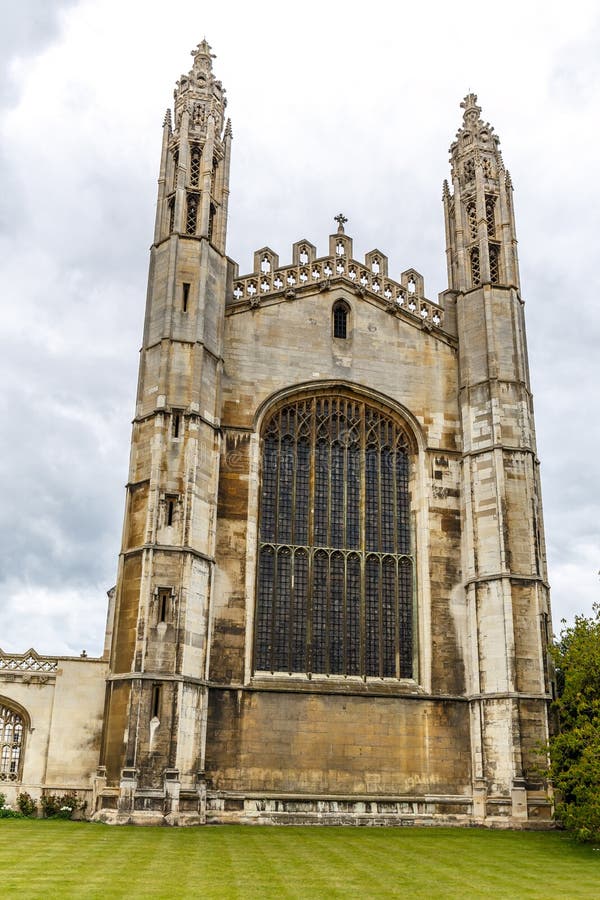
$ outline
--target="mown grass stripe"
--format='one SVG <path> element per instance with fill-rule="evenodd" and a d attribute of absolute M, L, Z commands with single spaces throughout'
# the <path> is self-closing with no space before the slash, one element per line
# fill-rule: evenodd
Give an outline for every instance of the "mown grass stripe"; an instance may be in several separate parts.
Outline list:
<path fill-rule="evenodd" d="M 0 867 L 3 896 L 76 898 L 146 900 L 201 897 L 210 900 L 340 900 L 348 898 L 420 898 L 452 900 L 503 900 L 600 897 L 600 850 L 577 844 L 562 833 L 509 832 L 472 829 L 218 826 L 183 829 L 116 827 L 60 821 L 0 820 Z"/>

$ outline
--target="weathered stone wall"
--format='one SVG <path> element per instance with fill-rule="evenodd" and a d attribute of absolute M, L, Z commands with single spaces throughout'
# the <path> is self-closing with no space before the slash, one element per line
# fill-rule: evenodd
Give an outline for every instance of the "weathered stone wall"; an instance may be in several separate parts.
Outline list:
<path fill-rule="evenodd" d="M 208 790 L 219 791 L 340 795 L 469 795 L 471 780 L 470 751 L 468 739 L 468 707 L 465 702 L 420 700 L 364 695 L 264 691 L 256 690 L 213 690 L 210 696 L 207 742 Z"/>
<path fill-rule="evenodd" d="M 106 660 L 85 658 L 33 656 L 31 665 L 21 661 L 31 655 L 26 653 L 23 657 L 3 655 L 3 663 L 17 663 L 16 668 L 0 668 L 0 702 L 23 710 L 25 723 L 22 768 L 22 779 L 18 782 L 0 781 L 0 791 L 6 794 L 8 803 L 13 803 L 19 791 L 27 791 L 37 800 L 43 792 L 59 794 L 74 790 L 91 805 L 93 780 L 99 757 L 105 694 L 105 682 L 108 666 Z"/>
<path fill-rule="evenodd" d="M 398 412 L 415 438 L 411 462 L 411 507 L 414 518 L 417 565 L 417 617 L 418 673 L 415 680 L 423 694 L 464 695 L 466 634 L 461 585 L 460 483 L 456 349 L 451 335 L 435 334 L 410 317 L 390 316 L 379 302 L 340 286 L 247 310 L 230 308 L 226 321 L 223 382 L 222 447 L 219 486 L 216 561 L 210 670 L 211 683 L 252 684 L 252 691 L 211 691 L 208 722 L 206 770 L 209 790 L 314 792 L 327 794 L 432 792 L 458 794 L 470 791 L 470 752 L 467 703 L 416 698 L 352 696 L 365 690 L 365 682 L 353 685 L 352 679 L 329 678 L 331 688 L 347 691 L 348 696 L 328 696 L 301 675 L 303 694 L 288 691 L 274 677 L 272 684 L 258 684 L 252 673 L 261 418 L 275 398 L 297 387 L 308 392 L 330 383 Z M 340 298 L 350 305 L 348 338 L 332 338 L 332 306 Z"/>

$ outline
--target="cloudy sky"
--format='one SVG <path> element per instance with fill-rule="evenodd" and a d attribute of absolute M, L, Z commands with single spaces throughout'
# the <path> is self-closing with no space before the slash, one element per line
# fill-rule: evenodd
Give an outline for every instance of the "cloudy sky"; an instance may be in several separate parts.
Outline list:
<path fill-rule="evenodd" d="M 268 244 L 287 262 L 292 242 L 306 236 L 324 253 L 334 213 L 345 212 L 357 257 L 376 246 L 388 253 L 392 278 L 412 265 L 425 275 L 426 294 L 433 300 L 446 285 L 441 186 L 448 173 L 447 149 L 461 121 L 460 100 L 472 89 L 497 132 L 513 179 L 542 479 L 555 627 L 600 599 L 600 523 L 598 388 L 600 377 L 600 180 L 598 173 L 600 86 L 600 11 L 595 1 L 547 2 L 382 2 L 199 2 L 195 0 L 0 0 L 0 281 L 2 293 L 0 392 L 0 647 L 56 653 L 101 652 L 107 589 L 114 583 L 119 545 L 154 207 L 162 121 L 176 78 L 191 67 L 190 51 L 205 34 L 217 55 L 214 68 L 227 89 L 234 136 L 228 253 L 248 272 L 253 250 Z"/>

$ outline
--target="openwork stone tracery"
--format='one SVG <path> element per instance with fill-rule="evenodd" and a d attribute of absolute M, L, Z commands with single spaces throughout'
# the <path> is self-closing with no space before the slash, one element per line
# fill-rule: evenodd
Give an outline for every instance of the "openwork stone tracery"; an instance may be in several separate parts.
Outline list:
<path fill-rule="evenodd" d="M 395 419 L 363 401 L 339 395 L 319 395 L 294 401 L 275 412 L 263 428 L 263 442 L 259 564 L 257 591 L 255 669 L 265 671 L 403 678 L 413 677 L 413 573 L 409 497 L 409 443 L 405 431 Z"/>

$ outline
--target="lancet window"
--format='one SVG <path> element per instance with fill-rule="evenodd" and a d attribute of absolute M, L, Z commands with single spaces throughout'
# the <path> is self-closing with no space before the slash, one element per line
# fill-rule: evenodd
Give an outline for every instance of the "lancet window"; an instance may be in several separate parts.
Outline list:
<path fill-rule="evenodd" d="M 186 233 L 189 235 L 195 235 L 196 233 L 198 202 L 198 195 L 193 193 L 188 193 L 187 198 L 186 221 Z"/>
<path fill-rule="evenodd" d="M 173 190 L 177 189 L 178 170 L 179 162 L 179 152 L 176 150 L 173 154 Z"/>
<path fill-rule="evenodd" d="M 346 339 L 348 331 L 348 314 L 349 312 L 347 304 L 340 300 L 339 302 L 335 303 L 333 309 L 333 336 L 336 338 Z"/>
<path fill-rule="evenodd" d="M 489 249 L 490 273 L 490 280 L 492 284 L 498 284 L 500 280 L 499 263 L 499 247 L 495 244 L 490 244 Z"/>
<path fill-rule="evenodd" d="M 477 215 L 475 202 L 470 202 L 467 206 L 467 216 L 470 236 L 471 240 L 475 240 L 478 234 Z"/>
<path fill-rule="evenodd" d="M 476 247 L 471 249 L 470 255 L 472 282 L 473 287 L 479 286 L 481 282 L 479 248 Z"/>
<path fill-rule="evenodd" d="M 413 678 L 413 616 L 414 572 L 409 495 L 409 441 L 402 427 L 391 415 L 349 396 L 323 394 L 290 402 L 270 416 L 263 430 L 254 669 L 260 671 L 388 678 Z"/>
<path fill-rule="evenodd" d="M 201 157 L 201 148 L 197 145 L 192 145 L 190 156 L 190 185 L 197 188 L 199 184 Z"/>
<path fill-rule="evenodd" d="M 486 220 L 488 236 L 493 237 L 495 236 L 495 197 L 487 195 L 485 199 Z"/>
<path fill-rule="evenodd" d="M 24 723 L 22 717 L 14 710 L 0 703 L 0 781 L 19 781 L 21 777 L 22 763 L 22 754 L 24 730 Z"/>

